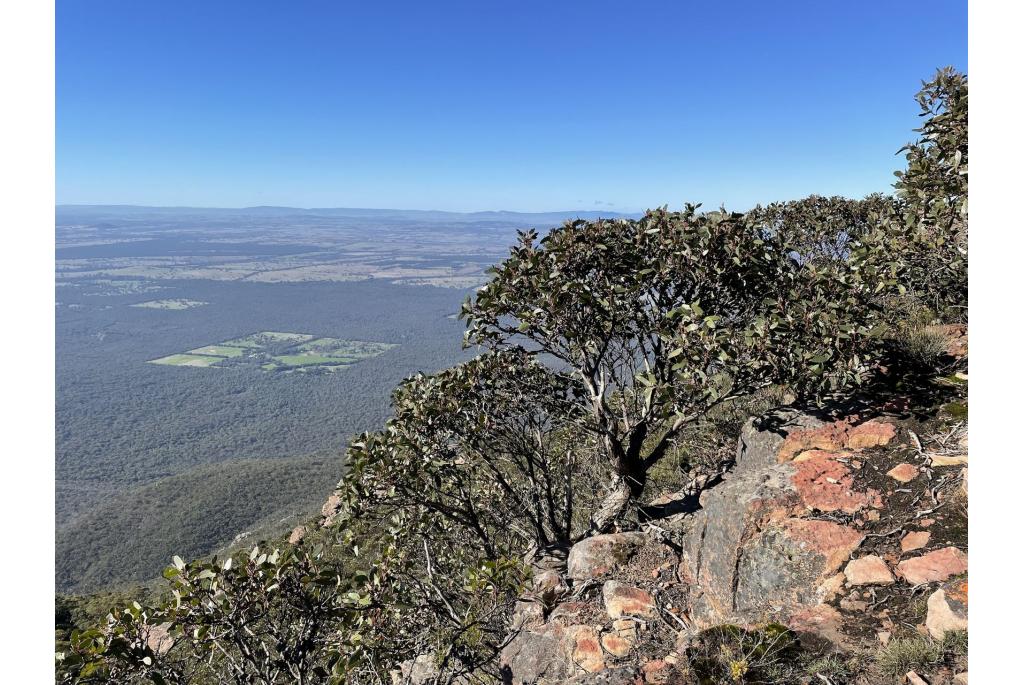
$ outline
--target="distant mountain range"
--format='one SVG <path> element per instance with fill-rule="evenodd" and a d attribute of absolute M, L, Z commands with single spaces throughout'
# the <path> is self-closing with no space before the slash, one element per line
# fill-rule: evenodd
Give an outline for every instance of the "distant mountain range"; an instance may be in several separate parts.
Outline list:
<path fill-rule="evenodd" d="M 587 211 L 583 210 L 533 213 L 504 211 L 456 212 L 429 210 L 379 209 L 369 208 L 303 208 L 268 206 L 237 208 L 162 207 L 130 205 L 87 205 L 65 204 L 56 206 L 57 220 L 100 220 L 108 218 L 223 217 L 332 217 L 430 222 L 495 222 L 540 225 L 555 225 L 569 219 L 624 218 L 641 217 L 639 213 L 626 214 L 608 211 Z"/>

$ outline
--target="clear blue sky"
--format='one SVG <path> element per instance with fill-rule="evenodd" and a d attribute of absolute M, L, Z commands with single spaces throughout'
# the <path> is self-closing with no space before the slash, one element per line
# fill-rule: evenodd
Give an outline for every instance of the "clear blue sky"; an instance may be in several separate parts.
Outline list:
<path fill-rule="evenodd" d="M 944 64 L 967 68 L 967 3 L 942 0 L 770 2 L 479 0 L 471 2 L 406 2 L 57 0 L 57 202 L 216 206 L 272 205 L 528 211 L 609 208 L 626 211 L 691 201 L 743 210 L 753 204 L 815 193 L 857 196 L 888 189 L 902 160 L 895 155 L 919 122 L 913 96 L 923 79 Z"/>

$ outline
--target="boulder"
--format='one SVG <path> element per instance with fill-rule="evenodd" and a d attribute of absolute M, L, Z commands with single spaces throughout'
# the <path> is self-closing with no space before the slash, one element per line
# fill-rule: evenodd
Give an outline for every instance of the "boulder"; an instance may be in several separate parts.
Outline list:
<path fill-rule="evenodd" d="M 326 527 L 332 525 L 342 507 L 342 498 L 336 493 L 332 493 L 322 507 L 321 511 L 322 521 L 322 525 Z"/>
<path fill-rule="evenodd" d="M 574 664 L 588 673 L 594 673 L 605 669 L 604 654 L 597 633 L 593 627 L 588 625 L 568 626 L 565 631 L 566 647 Z"/>
<path fill-rule="evenodd" d="M 646 535 L 637 532 L 598 535 L 583 540 L 572 547 L 568 557 L 568 576 L 576 582 L 602 577 L 625 565 L 635 550 L 647 541 Z"/>
<path fill-rule="evenodd" d="M 565 627 L 558 623 L 548 623 L 536 628 L 520 632 L 505 646 L 500 655 L 500 667 L 503 674 L 503 681 L 508 685 L 533 685 L 540 682 L 557 683 L 563 682 L 576 674 L 576 669 L 565 649 Z"/>
<path fill-rule="evenodd" d="M 437 669 L 432 656 L 428 654 L 423 654 L 400 664 L 400 671 L 398 674 L 392 673 L 392 681 L 410 685 L 427 685 L 434 682 L 438 675 Z"/>
<path fill-rule="evenodd" d="M 291 533 L 288 539 L 288 543 L 294 545 L 299 543 L 303 540 L 307 533 L 306 525 L 299 525 L 291 531 Z"/>
<path fill-rule="evenodd" d="M 789 614 L 817 604 L 830 594 L 829 582 L 863 540 L 863 534 L 852 527 L 830 521 L 801 519 L 796 516 L 818 506 L 833 510 L 856 509 L 876 502 L 877 494 L 856 492 L 846 465 L 836 461 L 835 455 L 814 455 L 800 462 L 778 461 L 778 451 L 791 434 L 813 435 L 822 425 L 820 421 L 790 411 L 771 414 L 764 421 L 749 420 L 741 433 L 735 468 L 723 478 L 724 482 L 703 492 L 700 501 L 702 508 L 691 517 L 692 523 L 683 537 L 679 576 L 690 588 L 688 613 L 697 628 L 728 622 L 759 621 L 767 608 L 781 607 Z M 831 483 L 833 475 L 849 480 Z"/>
<path fill-rule="evenodd" d="M 968 568 L 967 555 L 957 548 L 951 547 L 946 547 L 921 556 L 905 560 L 899 563 L 896 570 L 898 575 L 912 585 L 917 585 L 930 582 L 941 582 L 953 576 L 966 572 Z"/>
<path fill-rule="evenodd" d="M 863 534 L 850 527 L 828 521 L 791 518 L 776 524 L 772 524 L 743 547 L 740 562 L 738 566 L 739 576 L 736 589 L 736 608 L 752 608 L 767 602 L 774 605 L 790 603 L 800 604 L 817 603 L 817 588 L 837 572 L 863 540 Z"/>
<path fill-rule="evenodd" d="M 643 590 L 612 580 L 605 583 L 602 590 L 603 601 L 608 616 L 613 619 L 618 619 L 624 616 L 634 616 L 653 617 L 657 615 L 657 605 L 652 595 Z"/>
<path fill-rule="evenodd" d="M 874 585 L 888 585 L 894 582 L 893 576 L 884 560 L 875 555 L 869 555 L 850 561 L 846 566 L 844 572 L 849 586 Z"/>
<path fill-rule="evenodd" d="M 936 639 L 942 639 L 947 631 L 967 630 L 968 626 L 967 611 L 968 600 L 967 591 L 968 584 L 965 580 L 948 584 L 937 590 L 930 595 L 927 602 L 928 611 L 925 624 L 930 635 Z"/>
<path fill-rule="evenodd" d="M 158 624 L 150 627 L 146 636 L 146 644 L 156 655 L 161 655 L 169 651 L 174 644 L 174 639 L 170 633 L 171 622 Z"/>
<path fill-rule="evenodd" d="M 816 425 L 789 431 L 778 452 L 778 462 L 790 461 L 806 450 L 821 450 L 833 452 L 845 449 L 860 450 L 889 444 L 896 435 L 895 425 L 873 419 L 855 426 L 848 420 L 841 420 L 831 423 L 823 424 L 819 421 Z"/>

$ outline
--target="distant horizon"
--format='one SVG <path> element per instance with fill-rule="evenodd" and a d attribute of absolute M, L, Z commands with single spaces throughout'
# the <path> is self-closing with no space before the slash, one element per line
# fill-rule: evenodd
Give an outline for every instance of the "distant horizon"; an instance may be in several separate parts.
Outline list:
<path fill-rule="evenodd" d="M 588 209 L 576 208 L 553 210 L 512 210 L 504 209 L 458 210 L 417 208 L 353 206 L 307 207 L 288 205 L 257 205 L 235 206 L 197 205 L 190 204 L 176 205 L 157 205 L 126 203 L 76 203 L 56 203 L 54 208 L 125 209 L 162 210 L 196 210 L 227 211 L 266 210 L 291 210 L 305 212 L 343 212 L 398 212 L 432 214 L 476 215 L 483 214 L 540 215 L 585 214 L 589 215 L 602 214 L 621 216 L 642 215 L 646 210 L 626 211 L 621 209 L 601 208 Z"/>
<path fill-rule="evenodd" d="M 169 5 L 113 0 L 89 4 L 58 0 L 56 8 L 56 198 L 59 204 L 121 204 L 162 207 L 432 207 L 449 212 L 502 211 L 532 213 L 579 211 L 638 213 L 649 207 L 694 202 L 737 209 L 813 195 L 857 197 L 888 190 L 903 161 L 897 153 L 920 123 L 914 93 L 941 67 L 967 68 L 966 3 L 961 0 L 842 3 L 734 3 L 722 5 L 650 2 L 626 6 L 611 0 L 514 3 L 306 3 L 300 4 L 182 1 Z"/>

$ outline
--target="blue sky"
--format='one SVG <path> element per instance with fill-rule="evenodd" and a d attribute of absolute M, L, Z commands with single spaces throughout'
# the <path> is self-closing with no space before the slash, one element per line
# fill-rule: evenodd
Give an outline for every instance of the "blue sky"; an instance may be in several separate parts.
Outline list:
<path fill-rule="evenodd" d="M 941 0 L 885 2 L 730 2 L 477 0 L 473 2 L 164 1 L 58 0 L 56 33 L 57 197 L 59 203 L 110 203 L 239 207 L 253 205 L 540 211 L 596 208 L 629 211 L 690 201 L 736 209 L 813 193 L 857 196 L 888 189 L 901 160 L 895 154 L 919 123 L 913 96 L 923 79 L 944 64 L 967 68 L 967 3 Z"/>

